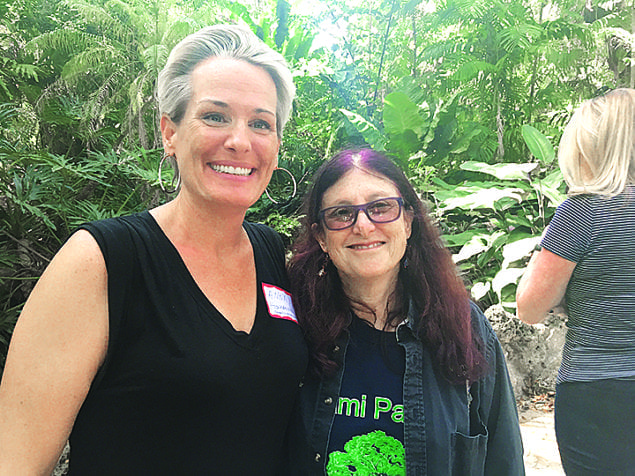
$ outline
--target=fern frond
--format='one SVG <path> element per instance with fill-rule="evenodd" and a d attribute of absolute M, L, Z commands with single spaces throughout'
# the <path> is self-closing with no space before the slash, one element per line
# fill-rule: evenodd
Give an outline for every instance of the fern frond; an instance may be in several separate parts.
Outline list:
<path fill-rule="evenodd" d="M 448 6 L 454 7 L 457 9 L 459 16 L 472 20 L 480 19 L 486 16 L 487 12 L 493 7 L 491 0 L 456 0 L 448 2 Z"/>
<path fill-rule="evenodd" d="M 157 75 L 167 61 L 169 50 L 165 45 L 161 44 L 153 45 L 143 51 L 141 55 L 145 69 Z"/>
<path fill-rule="evenodd" d="M 98 31 L 102 32 L 105 37 L 118 40 L 122 45 L 130 45 L 134 35 L 130 29 L 118 19 L 113 16 L 103 8 L 82 0 L 64 0 L 60 3 L 79 15 L 83 22 L 94 27 Z"/>
<path fill-rule="evenodd" d="M 83 51 L 72 57 L 64 66 L 61 73 L 60 78 L 69 84 L 75 84 L 77 81 L 84 82 L 87 74 L 97 74 L 102 75 L 107 74 L 124 66 L 131 60 L 122 55 L 123 52 L 109 45 L 100 45 Z"/>
<path fill-rule="evenodd" d="M 145 96 L 146 85 L 151 82 L 152 82 L 157 78 L 153 72 L 147 72 L 134 79 L 131 83 L 128 92 L 128 97 L 130 101 L 130 112 L 134 117 L 139 113 L 145 101 Z"/>
<path fill-rule="evenodd" d="M 496 72 L 496 66 L 483 61 L 471 61 L 460 65 L 456 71 L 452 76 L 452 79 L 459 82 L 468 82 L 474 79 L 482 73 L 488 74 Z"/>
<path fill-rule="evenodd" d="M 82 123 L 89 123 L 93 125 L 92 130 L 96 128 L 95 124 L 99 124 L 105 115 L 110 103 L 120 100 L 125 92 L 121 87 L 126 80 L 126 73 L 120 70 L 115 70 L 109 76 L 104 79 L 96 90 L 89 96 L 88 101 L 83 105 Z"/>
<path fill-rule="evenodd" d="M 498 34 L 498 41 L 500 45 L 505 51 L 510 52 L 517 48 L 524 50 L 529 49 L 534 41 L 542 36 L 543 30 L 540 26 L 526 23 L 524 24 L 519 24 L 507 27 L 501 30 Z"/>
<path fill-rule="evenodd" d="M 124 17 L 128 19 L 136 19 L 137 15 L 131 3 L 120 0 L 109 0 L 104 4 L 104 8 L 106 12 L 112 13 L 116 14 L 119 18 Z"/>
<path fill-rule="evenodd" d="M 425 47 L 421 55 L 421 59 L 429 61 L 434 61 L 462 52 L 467 43 L 463 38 L 454 37 L 446 40 L 437 42 Z"/>
<path fill-rule="evenodd" d="M 12 101 L 14 97 L 9 88 L 10 84 L 6 81 L 4 80 L 3 75 L 0 75 L 0 99 L 5 100 Z"/>
<path fill-rule="evenodd" d="M 593 34 L 591 29 L 588 25 L 571 23 L 562 19 L 558 19 L 551 21 L 547 21 L 542 24 L 546 40 L 575 40 L 581 42 L 586 48 L 593 43 Z"/>
<path fill-rule="evenodd" d="M 170 49 L 186 36 L 202 28 L 205 25 L 190 17 L 183 17 L 170 24 L 164 33 L 161 39 L 161 44 Z"/>
<path fill-rule="evenodd" d="M 608 28 L 616 26 L 624 26 L 624 21 L 623 14 L 627 11 L 631 12 L 629 9 L 625 9 L 624 12 L 618 11 L 612 12 L 590 24 L 590 27 L 596 31 L 596 32 L 600 32 Z"/>
<path fill-rule="evenodd" d="M 0 75 L 9 77 L 12 76 L 24 79 L 32 79 L 38 82 L 38 74 L 42 72 L 41 68 L 37 67 L 36 65 L 30 64 L 20 63 L 10 58 L 4 57 L 0 57 Z"/>
<path fill-rule="evenodd" d="M 74 29 L 57 29 L 38 36 L 27 42 L 25 46 L 25 51 L 38 57 L 53 52 L 60 52 L 67 55 L 71 55 L 79 51 L 85 50 L 99 44 L 99 38 L 93 35 Z"/>

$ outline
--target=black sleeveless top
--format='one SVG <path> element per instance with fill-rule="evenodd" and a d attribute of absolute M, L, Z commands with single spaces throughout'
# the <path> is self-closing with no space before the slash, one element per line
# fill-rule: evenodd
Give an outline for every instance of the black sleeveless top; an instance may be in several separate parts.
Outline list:
<path fill-rule="evenodd" d="M 243 223 L 253 247 L 257 273 L 258 295 L 256 318 L 250 334 L 235 330 L 198 288 L 177 251 L 148 211 L 135 215 L 90 223 L 82 226 L 94 236 L 104 256 L 108 273 L 109 312 L 109 339 L 107 355 L 79 412 L 71 434 L 70 475 L 256 475 L 279 474 L 285 451 L 285 435 L 299 385 L 307 364 L 307 350 L 288 295 L 282 241 L 274 231 L 262 225 Z"/>

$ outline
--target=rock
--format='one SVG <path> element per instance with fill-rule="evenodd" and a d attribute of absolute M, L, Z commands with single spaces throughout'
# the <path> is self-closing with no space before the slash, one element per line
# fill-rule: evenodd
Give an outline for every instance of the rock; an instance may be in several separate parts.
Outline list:
<path fill-rule="evenodd" d="M 490 321 L 500 341 L 504 351 L 511 380 L 517 398 L 530 397 L 537 394 L 555 390 L 555 384 L 566 333 L 566 314 L 550 314 L 543 323 L 531 326 L 522 322 L 513 314 L 506 311 L 499 305 L 495 305 L 485 311 L 485 315 Z"/>
<path fill-rule="evenodd" d="M 51 476 L 64 476 L 68 474 L 69 458 L 70 447 L 67 441 L 63 451 L 53 472 Z"/>

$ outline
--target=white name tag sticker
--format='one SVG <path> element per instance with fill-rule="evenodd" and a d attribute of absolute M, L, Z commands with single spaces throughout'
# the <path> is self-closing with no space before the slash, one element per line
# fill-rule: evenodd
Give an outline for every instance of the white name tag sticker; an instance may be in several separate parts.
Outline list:
<path fill-rule="evenodd" d="M 293 306 L 291 294 L 284 290 L 276 286 L 264 283 L 262 283 L 263 292 L 268 308 L 269 313 L 272 317 L 284 319 L 293 321 L 297 323 L 294 306 Z"/>

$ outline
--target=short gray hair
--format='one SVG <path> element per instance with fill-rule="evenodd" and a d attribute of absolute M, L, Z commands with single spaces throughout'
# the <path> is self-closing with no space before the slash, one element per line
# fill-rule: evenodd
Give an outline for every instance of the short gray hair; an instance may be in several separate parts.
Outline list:
<path fill-rule="evenodd" d="M 275 85 L 277 94 L 276 127 L 278 137 L 282 138 L 282 132 L 289 118 L 295 93 L 295 88 L 289 68 L 283 56 L 269 47 L 245 26 L 223 24 L 206 27 L 186 37 L 173 48 L 164 67 L 158 75 L 157 93 L 160 113 L 169 116 L 172 121 L 179 124 L 183 117 L 192 95 L 191 73 L 199 63 L 213 57 L 238 59 L 262 68 L 270 75 Z"/>

